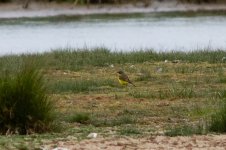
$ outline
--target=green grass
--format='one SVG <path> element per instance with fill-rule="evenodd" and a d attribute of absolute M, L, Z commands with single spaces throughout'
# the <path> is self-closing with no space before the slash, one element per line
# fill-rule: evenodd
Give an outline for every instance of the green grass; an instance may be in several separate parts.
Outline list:
<path fill-rule="evenodd" d="M 88 124 L 89 123 L 91 118 L 90 115 L 91 114 L 85 113 L 79 112 L 81 113 L 76 113 L 71 115 L 68 117 L 68 121 L 72 123 L 75 122 L 83 124 Z"/>
<path fill-rule="evenodd" d="M 175 84 L 176 85 L 170 85 L 167 87 L 163 89 L 159 89 L 155 92 L 147 91 L 146 93 L 145 91 L 139 92 L 134 92 L 129 95 L 131 95 L 135 98 L 147 98 L 162 99 L 166 99 L 183 98 L 194 98 L 198 96 L 196 93 L 199 91 L 195 91 L 195 89 L 193 87 L 189 86 L 183 86 Z"/>
<path fill-rule="evenodd" d="M 108 66 L 112 64 L 141 63 L 148 61 L 152 62 L 169 60 L 170 61 L 176 60 L 180 60 L 184 62 L 193 63 L 203 62 L 216 63 L 222 63 L 221 59 L 226 55 L 226 51 L 221 50 L 213 51 L 204 50 L 188 52 L 157 52 L 151 51 L 153 50 L 126 52 L 111 52 L 107 49 L 103 48 L 97 48 L 92 50 L 84 49 L 69 49 L 57 50 L 41 54 L 36 54 L 13 56 L 4 56 L 0 57 L 0 66 L 3 68 L 16 68 L 21 61 L 21 60 L 26 59 L 30 59 L 34 60 L 39 68 L 48 68 L 68 70 L 80 70 L 85 67 L 90 66 L 96 66 L 103 67 Z M 183 67 L 176 72 L 192 72 L 192 70 L 186 70 L 186 66 L 181 66 Z"/>
<path fill-rule="evenodd" d="M 148 98 L 146 99 L 156 98 L 155 94 L 154 96 L 153 93 L 150 91 L 141 91 L 143 92 L 137 91 L 132 91 L 128 94 L 131 96 L 135 98 Z"/>
<path fill-rule="evenodd" d="M 55 81 L 51 83 L 49 83 L 48 88 L 51 94 L 52 93 L 56 93 L 71 92 L 76 93 L 83 92 L 96 91 L 100 91 L 107 90 L 108 88 L 104 86 L 108 86 L 113 87 L 115 86 L 115 82 L 112 80 L 107 80 L 109 79 L 103 80 L 98 80 L 94 79 L 88 80 L 84 78 L 82 78 L 73 80 L 72 79 L 68 80 Z M 105 88 L 100 88 L 103 87 Z"/>
<path fill-rule="evenodd" d="M 222 67 L 221 66 L 218 70 L 218 82 L 220 83 L 224 83 L 222 84 L 226 83 L 226 76 L 224 75 L 224 71 Z"/>
<path fill-rule="evenodd" d="M 225 134 L 226 130 L 226 90 L 224 90 L 220 92 L 219 95 L 222 100 L 220 104 L 219 110 L 216 110 L 214 114 L 213 114 L 211 118 L 209 130 L 211 131 L 218 132 L 222 133 L 223 131 Z"/>
<path fill-rule="evenodd" d="M 184 98 L 191 98 L 196 96 L 195 92 L 194 91 L 193 87 L 185 86 L 180 88 L 180 87 L 178 88 L 177 86 L 173 86 L 169 89 L 168 94 L 165 94 L 170 97 L 174 97 L 175 99 L 175 97 Z"/>
<path fill-rule="evenodd" d="M 1 75 L 0 84 L 0 119 L 1 117 L 0 126 L 0 133 L 3 134 L 17 133 L 22 134 L 28 134 L 32 132 L 45 132 L 48 128 L 48 124 L 52 121 L 53 109 L 53 104 L 48 98 L 44 84 L 43 77 L 35 67 L 35 65 L 30 62 L 25 62 L 21 67 L 16 74 L 9 73 L 6 69 L 4 74 Z"/>
<path fill-rule="evenodd" d="M 137 127 L 133 126 L 126 126 L 122 128 L 118 131 L 120 135 L 128 135 L 126 136 L 131 135 L 137 135 L 141 134 L 141 132 Z"/>
<path fill-rule="evenodd" d="M 186 125 L 184 125 L 180 127 L 175 127 L 167 130 L 165 133 L 165 135 L 173 137 L 171 136 L 190 136 L 196 134 L 206 134 L 206 132 L 203 126 L 195 125 L 197 126 Z"/>
<path fill-rule="evenodd" d="M 102 118 L 98 117 L 100 118 L 96 117 L 95 119 L 95 115 L 91 122 L 91 124 L 97 127 L 109 127 L 120 126 L 126 124 L 134 124 L 136 123 L 136 119 L 130 115 L 121 115 L 123 116 L 119 116 L 114 118 Z"/>

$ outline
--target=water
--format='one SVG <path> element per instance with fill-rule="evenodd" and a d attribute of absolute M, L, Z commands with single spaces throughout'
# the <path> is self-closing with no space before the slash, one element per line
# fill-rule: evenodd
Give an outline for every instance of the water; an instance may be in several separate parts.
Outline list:
<path fill-rule="evenodd" d="M 67 21 L 61 21 L 35 20 L 9 21 L 6 23 L 0 23 L 0 55 L 12 54 L 31 53 L 49 51 L 60 48 L 82 48 L 105 47 L 113 51 L 119 50 L 120 51 L 128 51 L 144 49 L 153 49 L 156 51 L 169 51 L 173 50 L 186 51 L 201 49 L 226 49 L 226 16 L 211 16 L 189 17 L 153 17 L 146 15 L 148 16 L 138 17 L 110 18 L 107 19 L 91 17 L 87 19 L 78 19 Z"/>

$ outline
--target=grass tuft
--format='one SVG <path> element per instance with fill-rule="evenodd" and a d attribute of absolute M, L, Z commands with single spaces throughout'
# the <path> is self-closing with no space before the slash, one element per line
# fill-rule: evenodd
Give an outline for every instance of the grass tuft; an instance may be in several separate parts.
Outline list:
<path fill-rule="evenodd" d="M 137 135 L 141 134 L 141 131 L 135 127 L 133 126 L 125 126 L 127 127 L 123 127 L 123 128 L 119 130 L 120 135 L 128 135 L 126 136 L 131 135 Z"/>
<path fill-rule="evenodd" d="M 221 106 L 219 110 L 214 114 L 212 115 L 209 129 L 211 131 L 218 132 L 223 133 L 221 132 L 226 132 L 226 90 L 225 90 L 220 93 L 220 97 L 222 98 Z"/>
<path fill-rule="evenodd" d="M 44 132 L 48 130 L 49 125 L 53 118 L 52 113 L 53 115 L 53 105 L 46 94 L 46 89 L 44 85 L 43 75 L 34 67 L 34 64 L 29 64 L 29 62 L 23 65 L 16 74 L 11 74 L 7 71 L 1 76 L 0 83 L 0 134 L 11 134 L 15 133 L 24 134 L 28 134 L 34 132 Z"/>
<path fill-rule="evenodd" d="M 76 113 L 70 116 L 69 115 L 68 121 L 72 123 L 75 122 L 83 124 L 88 124 L 90 121 L 90 115 L 88 113 L 84 113 L 80 112 L 81 113 Z"/>
<path fill-rule="evenodd" d="M 198 125 L 194 126 L 190 125 L 183 125 L 179 127 L 175 127 L 170 129 L 165 132 L 166 137 L 167 136 L 172 136 L 170 137 L 177 136 L 188 136 L 196 134 L 205 134 L 206 132 L 205 127 L 202 125 Z"/>

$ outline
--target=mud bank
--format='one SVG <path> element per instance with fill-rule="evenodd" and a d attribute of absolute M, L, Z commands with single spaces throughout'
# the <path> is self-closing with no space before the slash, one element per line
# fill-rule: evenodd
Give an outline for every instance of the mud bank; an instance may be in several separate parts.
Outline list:
<path fill-rule="evenodd" d="M 205 4 L 201 5 L 187 4 L 179 4 L 175 2 L 166 2 L 162 3 L 158 2 L 153 3 L 148 7 L 144 7 L 141 5 L 137 5 L 135 6 L 131 4 L 123 5 L 92 5 L 88 7 L 86 6 L 79 6 L 67 3 L 32 3 L 30 4 L 28 9 L 24 9 L 22 8 L 22 4 L 15 3 L 3 4 L 0 5 L 0 19 L 3 18 L 12 18 L 33 17 L 47 17 L 63 15 L 80 15 L 103 14 L 114 14 L 121 13 L 119 14 L 128 13 L 144 13 L 161 12 L 190 11 L 216 11 L 221 10 L 226 11 L 226 5 L 218 4 Z"/>

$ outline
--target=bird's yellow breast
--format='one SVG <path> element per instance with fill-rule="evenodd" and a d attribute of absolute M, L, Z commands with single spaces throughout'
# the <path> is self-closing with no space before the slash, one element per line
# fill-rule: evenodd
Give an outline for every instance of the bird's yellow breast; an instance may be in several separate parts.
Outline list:
<path fill-rule="evenodd" d="M 129 83 L 126 81 L 124 81 L 120 79 L 118 79 L 120 84 L 123 85 L 127 85 Z"/>

